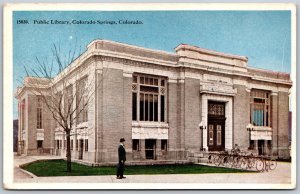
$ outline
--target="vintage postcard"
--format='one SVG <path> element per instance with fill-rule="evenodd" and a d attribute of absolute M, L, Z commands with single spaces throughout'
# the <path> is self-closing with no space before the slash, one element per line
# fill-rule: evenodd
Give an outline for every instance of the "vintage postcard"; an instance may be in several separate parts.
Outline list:
<path fill-rule="evenodd" d="M 296 185 L 296 131 L 296 9 L 294 4 L 110 4 L 99 4 L 7 4 L 4 8 L 4 147 L 3 185 L 7 189 L 294 189 Z"/>

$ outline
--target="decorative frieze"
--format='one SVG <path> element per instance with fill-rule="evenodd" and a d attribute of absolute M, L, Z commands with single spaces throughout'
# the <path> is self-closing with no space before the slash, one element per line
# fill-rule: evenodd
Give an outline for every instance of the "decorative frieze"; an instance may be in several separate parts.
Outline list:
<path fill-rule="evenodd" d="M 169 127 L 167 123 L 151 123 L 133 122 L 132 125 L 132 139 L 168 139 L 168 133 Z"/>
<path fill-rule="evenodd" d="M 200 93 L 217 94 L 229 96 L 233 96 L 237 93 L 237 89 L 233 88 L 233 85 L 229 84 L 212 82 L 200 82 Z"/>
<path fill-rule="evenodd" d="M 268 127 L 259 126 L 255 126 L 251 132 L 251 140 L 272 140 L 272 128 Z"/>

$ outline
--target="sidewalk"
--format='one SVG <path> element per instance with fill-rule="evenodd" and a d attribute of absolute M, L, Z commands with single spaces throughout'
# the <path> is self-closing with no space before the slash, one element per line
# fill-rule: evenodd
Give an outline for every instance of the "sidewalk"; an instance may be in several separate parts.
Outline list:
<path fill-rule="evenodd" d="M 61 157 L 51 156 L 15 156 L 14 163 L 15 166 L 14 171 L 14 182 L 23 183 L 82 183 L 220 183 L 245 183 L 249 184 L 253 183 L 258 184 L 291 184 L 291 164 L 283 162 L 278 162 L 277 168 L 273 171 L 258 173 L 225 173 L 203 174 L 183 174 L 155 175 L 126 175 L 126 169 L 125 172 L 126 179 L 116 179 L 116 177 L 112 175 L 108 176 L 75 176 L 45 177 L 32 177 L 19 168 L 19 164 L 20 165 L 37 160 L 48 159 L 61 159 Z"/>

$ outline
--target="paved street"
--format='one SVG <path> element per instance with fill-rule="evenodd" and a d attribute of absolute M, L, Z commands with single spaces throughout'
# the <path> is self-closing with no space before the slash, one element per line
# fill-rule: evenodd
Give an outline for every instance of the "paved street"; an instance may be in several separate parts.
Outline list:
<path fill-rule="evenodd" d="M 79 183 L 77 182 L 86 183 L 244 183 L 249 184 L 253 183 L 264 184 L 291 184 L 291 164 L 283 162 L 278 162 L 277 168 L 273 171 L 269 172 L 255 173 L 235 173 L 201 174 L 159 175 L 126 175 L 127 178 L 119 180 L 114 176 L 73 176 L 67 177 L 63 176 L 59 177 L 33 177 L 26 173 L 22 171 L 19 167 L 19 165 L 34 161 L 40 159 L 57 159 L 60 157 L 50 156 L 24 156 L 26 157 L 15 156 L 14 182 L 23 183 L 27 182 L 32 183 Z"/>

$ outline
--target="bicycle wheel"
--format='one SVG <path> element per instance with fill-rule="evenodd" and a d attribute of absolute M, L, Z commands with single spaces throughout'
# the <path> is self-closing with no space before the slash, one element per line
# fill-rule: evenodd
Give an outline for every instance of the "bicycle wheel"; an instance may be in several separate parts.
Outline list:
<path fill-rule="evenodd" d="M 238 167 L 239 163 L 238 165 L 239 157 L 237 156 L 233 156 L 232 163 L 231 167 L 234 168 L 238 168 Z"/>
<path fill-rule="evenodd" d="M 248 165 L 247 160 L 246 159 L 242 157 L 240 160 L 240 168 L 243 169 L 247 169 Z"/>
<path fill-rule="evenodd" d="M 230 160 L 230 156 L 225 156 L 223 160 L 224 162 L 224 166 L 229 167 L 231 166 Z"/>
<path fill-rule="evenodd" d="M 233 166 L 234 160 L 234 156 L 232 155 L 230 156 L 229 157 L 228 162 L 228 166 L 231 167 Z"/>
<path fill-rule="evenodd" d="M 218 166 L 220 166 L 224 164 L 224 156 L 219 156 L 219 157 L 216 163 L 214 163 Z"/>
<path fill-rule="evenodd" d="M 269 161 L 269 166 L 270 170 L 275 170 L 277 166 L 277 161 L 272 159 L 272 160 Z"/>
<path fill-rule="evenodd" d="M 215 157 L 213 159 L 213 163 L 217 166 L 220 162 L 219 163 L 220 157 L 220 155 L 215 155 Z"/>
<path fill-rule="evenodd" d="M 248 168 L 251 169 L 255 167 L 255 159 L 251 157 L 249 157 L 248 160 Z"/>
<path fill-rule="evenodd" d="M 264 161 L 261 159 L 257 159 L 256 163 L 256 167 L 257 171 L 261 171 L 260 172 L 264 171 Z"/>

